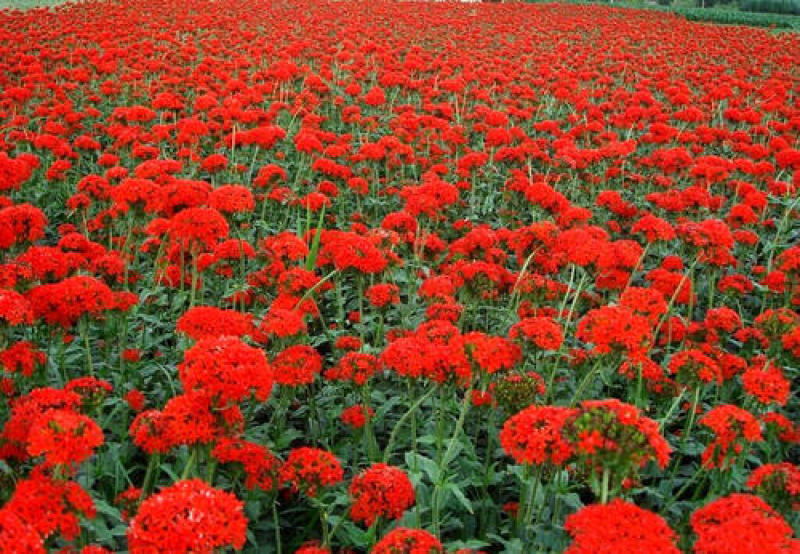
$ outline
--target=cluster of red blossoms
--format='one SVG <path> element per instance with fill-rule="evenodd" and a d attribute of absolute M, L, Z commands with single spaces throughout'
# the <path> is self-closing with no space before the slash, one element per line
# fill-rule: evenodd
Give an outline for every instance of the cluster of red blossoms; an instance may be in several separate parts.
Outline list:
<path fill-rule="evenodd" d="M 568 464 L 573 464 L 590 472 L 608 472 L 614 477 L 612 485 L 620 486 L 638 470 L 652 460 L 661 468 L 665 468 L 669 460 L 670 446 L 660 433 L 657 422 L 642 415 L 636 407 L 613 399 L 598 401 L 585 401 L 577 408 L 532 405 L 507 420 L 500 434 L 500 442 L 504 449 L 517 463 L 525 465 L 548 465 L 562 467 Z"/>
<path fill-rule="evenodd" d="M 227 549 L 391 554 L 512 550 L 584 552 L 740 552 L 754 544 L 765 552 L 793 552 L 799 499 L 797 366 L 800 361 L 800 246 L 796 246 L 800 185 L 800 41 L 797 34 L 698 24 L 671 14 L 600 6 L 435 2 L 334 2 L 95 0 L 48 9 L 0 13 L 0 552 L 216 552 Z M 512 483 L 521 475 L 528 487 L 521 496 Z"/>

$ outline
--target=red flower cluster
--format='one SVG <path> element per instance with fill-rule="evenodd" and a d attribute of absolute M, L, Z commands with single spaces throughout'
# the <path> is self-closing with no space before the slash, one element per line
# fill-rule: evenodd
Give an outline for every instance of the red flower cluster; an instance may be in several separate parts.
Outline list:
<path fill-rule="evenodd" d="M 240 464 L 245 475 L 245 486 L 249 489 L 258 488 L 265 491 L 271 491 L 275 489 L 277 484 L 277 474 L 281 465 L 279 460 L 265 447 L 254 443 L 239 439 L 223 438 L 217 442 L 212 451 L 212 456 L 221 463 L 231 463 Z"/>
<path fill-rule="evenodd" d="M 202 553 L 211 554 L 219 549 L 226 548 L 241 549 L 244 544 L 247 525 L 242 503 L 234 495 L 211 487 L 199 479 L 180 481 L 145 500 L 130 524 L 128 531 L 128 546 L 132 554 L 144 554 L 167 551 L 173 553 Z"/>
<path fill-rule="evenodd" d="M 312 497 L 316 496 L 320 488 L 330 486 L 342 481 L 344 473 L 341 464 L 332 453 L 320 449 L 308 447 L 302 447 L 291 450 L 279 473 L 280 485 L 289 487 L 294 492 L 302 492 Z"/>
<path fill-rule="evenodd" d="M 747 487 L 766 497 L 773 506 L 784 506 L 788 511 L 800 509 L 800 467 L 787 462 L 775 464 L 767 464 L 759 467 L 752 472 L 746 483 Z"/>
<path fill-rule="evenodd" d="M 280 385 L 296 387 L 311 384 L 317 374 L 321 372 L 322 366 L 322 359 L 318 352 L 312 347 L 305 345 L 293 345 L 278 353 L 272 361 L 275 381 Z"/>
<path fill-rule="evenodd" d="M 500 434 L 500 442 L 506 452 L 519 464 L 538 465 L 548 463 L 559 466 L 564 464 L 574 454 L 574 446 L 563 437 L 564 425 L 577 413 L 573 409 L 555 406 L 530 406 L 507 420 Z"/>
<path fill-rule="evenodd" d="M 350 517 L 357 522 L 361 522 L 369 528 L 378 517 L 393 520 L 401 518 L 404 511 L 413 505 L 415 501 L 415 495 L 412 483 L 404 471 L 398 468 L 380 463 L 371 466 L 354 477 L 350 484 L 348 490 L 353 503 L 350 510 Z"/>
<path fill-rule="evenodd" d="M 697 539 L 694 545 L 694 554 L 743 554 L 752 550 L 756 544 L 758 552 L 766 554 L 778 554 L 795 552 L 800 546 L 800 541 L 792 538 L 792 528 L 768 505 L 756 496 L 745 494 L 734 494 L 715 500 L 692 514 L 690 522 Z"/>
<path fill-rule="evenodd" d="M 178 367 L 181 383 L 186 391 L 200 391 L 214 399 L 215 405 L 224 407 L 242 401 L 252 393 L 260 401 L 265 401 L 271 393 L 273 382 L 273 372 L 262 350 L 248 345 L 238 338 L 230 336 L 222 336 L 218 338 L 202 339 L 184 353 L 184 360 Z"/>
<path fill-rule="evenodd" d="M 606 554 L 643 552 L 665 554 L 679 554 L 680 550 L 676 547 L 677 535 L 660 516 L 621 499 L 615 499 L 607 504 L 598 504 L 586 506 L 567 517 L 564 527 L 574 539 L 564 554 Z"/>
<path fill-rule="evenodd" d="M 426 531 L 422 530 L 399 527 L 388 533 L 380 540 L 378 541 L 370 552 L 373 554 L 443 554 L 444 550 L 442 545 L 436 537 Z"/>
<path fill-rule="evenodd" d="M 699 423 L 709 428 L 715 435 L 714 439 L 707 447 L 702 455 L 702 460 L 705 466 L 711 468 L 723 468 L 731 461 L 732 457 L 740 453 L 746 444 L 761 441 L 763 437 L 760 422 L 749 412 L 736 406 L 728 404 L 723 404 L 713 408 L 700 418 Z"/>

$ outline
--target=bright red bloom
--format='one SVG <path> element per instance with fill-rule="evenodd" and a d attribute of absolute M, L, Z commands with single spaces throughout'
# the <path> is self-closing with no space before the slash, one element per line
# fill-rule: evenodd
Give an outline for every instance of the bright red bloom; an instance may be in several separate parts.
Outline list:
<path fill-rule="evenodd" d="M 772 506 L 783 506 L 790 511 L 800 509 L 800 467 L 787 462 L 775 464 L 766 464 L 755 469 L 751 474 L 746 483 L 747 487 L 754 490 L 759 494 L 766 497 Z"/>
<path fill-rule="evenodd" d="M 509 333 L 509 337 L 513 339 L 517 339 L 531 344 L 537 348 L 546 351 L 555 351 L 559 349 L 564 339 L 563 332 L 560 326 L 550 317 L 539 316 L 522 319 L 511 327 Z"/>
<path fill-rule="evenodd" d="M 333 485 L 342 481 L 344 473 L 341 465 L 333 454 L 324 450 L 308 447 L 300 447 L 292 450 L 280 470 L 279 475 L 281 486 L 287 486 L 294 492 L 302 492 L 312 497 L 316 496 L 319 488 Z"/>
<path fill-rule="evenodd" d="M 44 237 L 44 231 L 47 224 L 47 219 L 41 209 L 29 204 L 21 204 L 0 208 L 0 250 L 4 250 L 26 242 L 34 242 Z"/>
<path fill-rule="evenodd" d="M 742 554 L 753 551 L 753 545 L 757 545 L 757 552 L 765 554 L 789 554 L 797 551 L 798 541 L 792 539 L 792 529 L 781 516 L 757 496 L 746 494 L 733 494 L 716 500 L 697 510 L 692 514 L 690 524 L 697 537 L 694 546 L 694 554 Z"/>
<path fill-rule="evenodd" d="M 753 364 L 745 370 L 741 377 L 744 390 L 750 395 L 754 397 L 762 404 L 769 404 L 773 403 L 782 406 L 786 404 L 789 398 L 791 388 L 791 384 L 780 368 L 768 362 Z"/>
<path fill-rule="evenodd" d="M 537 465 L 548 463 L 558 466 L 563 465 L 572 455 L 574 451 L 573 446 L 563 437 L 563 425 L 577 412 L 573 409 L 556 406 L 530 406 L 507 420 L 500 434 L 500 442 L 506 453 L 513 457 L 518 464 Z"/>
<path fill-rule="evenodd" d="M 269 312 L 259 326 L 259 331 L 268 336 L 274 336 L 280 338 L 285 338 L 305 333 L 308 330 L 302 313 L 295 309 L 271 308 Z"/>
<path fill-rule="evenodd" d="M 133 554 L 148 554 L 156 552 L 211 554 L 219 549 L 230 548 L 241 549 L 245 543 L 247 524 L 242 503 L 233 494 L 213 488 L 198 479 L 176 482 L 175 484 L 146 499 L 131 522 L 127 533 L 129 551 Z"/>
<path fill-rule="evenodd" d="M 273 372 L 263 350 L 248 345 L 238 338 L 230 336 L 222 336 L 217 338 L 202 339 L 184 353 L 184 361 L 178 365 L 179 376 L 184 389 L 188 391 L 198 390 L 211 397 L 219 407 L 245 400 L 252 392 L 258 401 L 265 401 L 271 393 L 273 382 Z"/>
<path fill-rule="evenodd" d="M 281 465 L 280 461 L 265 447 L 254 443 L 239 439 L 221 438 L 212 450 L 212 456 L 221 463 L 233 463 L 240 464 L 245 474 L 245 486 L 249 489 L 257 488 L 269 492 L 274 490 L 277 484 L 277 474 Z"/>
<path fill-rule="evenodd" d="M 340 415 L 342 422 L 355 429 L 359 429 L 365 426 L 367 422 L 374 416 L 374 410 L 368 406 L 357 404 L 344 409 Z"/>
<path fill-rule="evenodd" d="M 424 530 L 399 527 L 387 533 L 380 541 L 378 541 L 370 552 L 370 554 L 443 554 L 444 550 L 443 546 L 435 536 Z"/>
<path fill-rule="evenodd" d="M 710 468 L 718 467 L 722 468 L 728 464 L 731 456 L 739 453 L 745 443 L 760 442 L 763 438 L 760 422 L 748 411 L 730 404 L 721 404 L 711 409 L 699 419 L 699 424 L 708 427 L 715 435 L 714 439 L 707 447 L 702 455 L 703 464 Z"/>
<path fill-rule="evenodd" d="M 169 221 L 168 236 L 172 242 L 185 252 L 207 251 L 212 250 L 215 245 L 229 233 L 229 227 L 226 220 L 218 211 L 211 208 L 188 208 L 179 212 Z"/>
<path fill-rule="evenodd" d="M 32 428 L 27 440 L 27 452 L 33 457 L 44 456 L 44 467 L 60 466 L 69 467 L 79 464 L 92 455 L 94 450 L 103 443 L 104 439 L 102 430 L 92 419 L 84 415 L 65 410 L 50 410 L 39 417 Z"/>
<path fill-rule="evenodd" d="M 721 369 L 716 361 L 699 350 L 695 349 L 688 349 L 676 353 L 669 362 L 668 367 L 671 374 L 676 375 L 677 381 L 685 384 L 697 386 L 711 383 L 722 384 L 722 374 Z"/>
<path fill-rule="evenodd" d="M 564 554 L 613 554 L 626 552 L 637 553 L 679 554 L 680 550 L 676 546 L 677 536 L 661 516 L 620 499 L 615 499 L 607 504 L 597 504 L 585 506 L 575 513 L 567 517 L 564 527 L 574 539 Z"/>
<path fill-rule="evenodd" d="M 331 550 L 327 548 L 319 546 L 319 544 L 313 541 L 306 545 L 300 547 L 299 549 L 295 550 L 294 554 L 332 554 Z"/>
<path fill-rule="evenodd" d="M 56 480 L 48 476 L 42 471 L 35 470 L 29 478 L 18 482 L 11 498 L 2 509 L 13 513 L 24 523 L 34 528 L 43 539 L 58 532 L 65 540 L 71 540 L 80 533 L 80 516 L 92 518 L 97 514 L 92 497 L 75 482 Z"/>
<path fill-rule="evenodd" d="M 652 332 L 651 325 L 647 318 L 637 314 L 629 308 L 621 306 L 606 306 L 589 311 L 578 324 L 576 337 L 586 342 L 593 344 L 593 352 L 604 354 L 620 350 L 628 352 L 634 352 L 640 350 L 652 342 Z"/>
<path fill-rule="evenodd" d="M 23 324 L 33 324 L 33 312 L 27 299 L 17 292 L 13 290 L 0 290 L 0 320 L 4 321 L 7 326 L 17 326 Z"/>
<path fill-rule="evenodd" d="M 143 410 L 146 403 L 146 398 L 144 394 L 140 391 L 136 389 L 132 389 L 125 394 L 124 399 L 125 401 L 134 412 L 139 412 Z"/>
<path fill-rule="evenodd" d="M 95 278 L 87 276 L 73 276 L 65 279 L 59 283 L 42 285 L 33 288 L 29 293 L 29 299 L 36 317 L 44 319 L 48 324 L 57 324 L 66 329 L 72 327 L 83 316 L 99 316 L 115 307 L 114 297 L 110 288 L 101 281 Z"/>
<path fill-rule="evenodd" d="M 466 353 L 480 370 L 490 374 L 513 369 L 521 361 L 522 355 L 520 347 L 516 344 L 503 337 L 491 336 L 476 331 L 463 335 L 464 346 Z"/>
<path fill-rule="evenodd" d="M 73 412 L 77 412 L 80 408 L 82 401 L 80 396 L 72 392 L 49 388 L 40 388 L 32 390 L 28 395 L 16 399 L 11 406 L 11 414 L 0 435 L 0 458 L 14 457 L 20 459 L 28 458 L 27 447 L 29 437 L 35 423 L 42 417 L 54 410 L 63 410 Z"/>
<path fill-rule="evenodd" d="M 171 439 L 167 434 L 167 421 L 162 412 L 158 410 L 147 410 L 138 414 L 129 427 L 129 434 L 133 443 L 144 451 L 149 454 L 158 453 L 165 453 L 172 447 Z"/>
<path fill-rule="evenodd" d="M 0 362 L 5 370 L 11 373 L 18 372 L 26 377 L 30 377 L 38 366 L 42 366 L 47 362 L 47 357 L 45 353 L 39 350 L 31 343 L 27 341 L 20 341 L 10 346 L 4 350 L 0 351 Z"/>
<path fill-rule="evenodd" d="M 655 461 L 660 468 L 665 468 L 669 460 L 670 446 L 661 434 L 657 422 L 642 415 L 638 408 L 615 399 L 583 401 L 579 410 L 565 425 L 565 435 L 576 442 L 576 455 L 591 469 L 600 468 L 614 470 L 614 477 L 620 481 L 650 461 Z"/>
<path fill-rule="evenodd" d="M 252 193 L 250 189 L 241 185 L 224 185 L 213 190 L 209 197 L 209 206 L 224 214 L 243 213 L 251 212 L 255 207 L 255 202 Z"/>
<path fill-rule="evenodd" d="M 305 345 L 293 345 L 278 353 L 272 361 L 275 381 L 280 385 L 289 386 L 299 386 L 311 384 L 316 376 L 322 370 L 322 359 L 319 353 L 313 347 Z"/>
<path fill-rule="evenodd" d="M 42 538 L 35 528 L 22 520 L 12 511 L 8 509 L 2 509 L 0 512 L 0 554 L 17 554 L 21 553 L 30 554 L 45 554 L 46 552 Z"/>
<path fill-rule="evenodd" d="M 325 373 L 325 378 L 330 380 L 351 381 L 355 384 L 360 386 L 365 384 L 370 377 L 380 370 L 380 365 L 378 359 L 374 356 L 370 354 L 355 352 L 347 352 L 339 361 L 335 366 L 328 369 Z"/>
<path fill-rule="evenodd" d="M 395 285 L 388 283 L 380 283 L 367 288 L 364 294 L 370 304 L 378 308 L 383 308 L 391 304 L 398 304 L 400 301 L 399 292 L 399 288 Z"/>
<path fill-rule="evenodd" d="M 253 336 L 256 330 L 253 323 L 251 314 L 246 314 L 233 310 L 228 310 L 210 306 L 197 306 L 189 309 L 178 318 L 176 326 L 176 331 L 184 333 L 195 340 L 219 337 L 225 335 L 240 337 Z"/>
<path fill-rule="evenodd" d="M 348 490 L 353 503 L 350 510 L 350 517 L 357 522 L 361 522 L 368 527 L 379 517 L 389 520 L 399 519 L 405 511 L 415 503 L 415 493 L 411 482 L 405 472 L 398 468 L 381 463 L 377 463 L 369 467 L 353 478 Z"/>

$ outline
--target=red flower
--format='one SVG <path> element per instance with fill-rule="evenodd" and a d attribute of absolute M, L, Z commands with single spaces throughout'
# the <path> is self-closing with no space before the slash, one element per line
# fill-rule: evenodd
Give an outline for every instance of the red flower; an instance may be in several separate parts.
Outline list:
<path fill-rule="evenodd" d="M 311 384 L 316 374 L 320 373 L 322 366 L 322 359 L 320 355 L 313 347 L 305 345 L 293 345 L 278 353 L 272 361 L 275 381 L 280 385 L 289 386 L 299 386 Z"/>
<path fill-rule="evenodd" d="M 378 541 L 370 552 L 372 554 L 443 554 L 444 550 L 443 546 L 435 536 L 423 530 L 399 527 L 387 533 L 380 541 Z"/>
<path fill-rule="evenodd" d="M 134 444 L 149 454 L 158 453 L 166 453 L 172 446 L 171 438 L 167 434 L 167 421 L 162 412 L 158 410 L 147 410 L 138 414 L 129 427 L 129 434 Z"/>
<path fill-rule="evenodd" d="M 690 524 L 697 537 L 694 546 L 694 554 L 742 554 L 753 552 L 754 544 L 759 553 L 775 554 L 796 552 L 798 541 L 792 539 L 792 528 L 768 505 L 756 496 L 745 494 L 732 494 L 716 500 L 697 510 L 691 515 Z"/>
<path fill-rule="evenodd" d="M 91 496 L 76 483 L 71 481 L 61 481 L 53 479 L 40 470 L 35 470 L 29 478 L 18 482 L 11 498 L 2 509 L 13 513 L 24 523 L 34 528 L 44 540 L 58 531 L 65 540 L 72 540 L 80 533 L 80 517 L 93 518 L 97 513 Z"/>
<path fill-rule="evenodd" d="M 590 310 L 587 314 L 578 324 L 576 337 L 594 345 L 592 352 L 603 354 L 621 350 L 631 353 L 640 350 L 652 342 L 652 332 L 651 325 L 647 318 L 636 314 L 629 308 L 621 306 L 603 306 L 605 307 Z"/>
<path fill-rule="evenodd" d="M 503 337 L 490 336 L 479 332 L 471 332 L 463 336 L 465 350 L 467 354 L 481 371 L 491 374 L 501 371 L 508 371 L 512 369 L 520 362 L 522 355 L 520 347 L 516 344 Z"/>
<path fill-rule="evenodd" d="M 139 412 L 143 410 L 146 403 L 146 398 L 144 394 L 140 391 L 136 389 L 132 389 L 125 394 L 124 399 L 125 401 L 134 412 Z"/>
<path fill-rule="evenodd" d="M 364 294 L 370 304 L 378 308 L 383 308 L 391 304 L 398 304 L 400 301 L 399 292 L 399 288 L 395 285 L 387 283 L 381 283 L 372 286 L 367 289 Z"/>
<path fill-rule="evenodd" d="M 228 235 L 229 227 L 224 217 L 216 210 L 209 208 L 190 207 L 180 211 L 170 219 L 167 233 L 172 243 L 184 252 L 189 253 L 212 250 L 219 241 Z"/>
<path fill-rule="evenodd" d="M 44 456 L 44 467 L 62 466 L 69 467 L 79 464 L 92 455 L 93 451 L 103 443 L 104 437 L 101 429 L 92 419 L 84 415 L 65 410 L 50 410 L 38 418 L 28 435 L 27 450 L 31 456 Z"/>
<path fill-rule="evenodd" d="M 374 411 L 368 406 L 357 404 L 344 409 L 340 415 L 342 422 L 356 429 L 362 428 L 374 415 Z"/>
<path fill-rule="evenodd" d="M 29 293 L 29 299 L 36 316 L 43 319 L 49 324 L 57 324 L 66 329 L 71 328 L 82 316 L 100 316 L 106 311 L 114 308 L 114 296 L 111 290 L 101 281 L 95 278 L 87 276 L 76 276 L 65 279 L 59 283 L 36 286 Z"/>
<path fill-rule="evenodd" d="M 29 437 L 34 425 L 41 417 L 54 410 L 62 410 L 77 412 L 81 405 L 81 397 L 75 393 L 51 388 L 39 388 L 31 391 L 28 395 L 18 398 L 12 403 L 10 418 L 6 422 L 0 435 L 0 458 L 14 457 L 20 459 L 27 459 L 27 446 Z"/>
<path fill-rule="evenodd" d="M 18 372 L 26 377 L 30 377 L 37 366 L 42 366 L 47 362 L 47 357 L 45 353 L 39 350 L 31 343 L 27 341 L 21 341 L 12 345 L 0 352 L 0 362 L 6 371 L 13 373 Z"/>
<path fill-rule="evenodd" d="M 759 442 L 763 439 L 760 422 L 750 412 L 730 404 L 721 404 L 711 409 L 697 422 L 711 429 L 715 436 L 713 441 L 706 448 L 701 457 L 704 465 L 710 468 L 722 468 L 730 462 L 731 455 L 737 454 L 741 451 L 743 443 L 754 442 Z"/>
<path fill-rule="evenodd" d="M 723 378 L 721 369 L 716 361 L 699 350 L 695 349 L 688 349 L 676 353 L 669 362 L 668 367 L 671 374 L 676 375 L 678 382 L 693 386 L 698 386 L 711 383 L 721 384 Z"/>
<path fill-rule="evenodd" d="M 249 188 L 241 185 L 224 185 L 213 190 L 210 195 L 208 202 L 210 207 L 215 209 L 224 214 L 245 213 L 252 212 L 255 207 L 255 202 L 252 193 Z"/>
<path fill-rule="evenodd" d="M 615 399 L 582 401 L 580 409 L 565 425 L 565 435 L 575 442 L 576 454 L 589 470 L 602 469 L 611 470 L 616 481 L 620 483 L 638 468 L 644 466 L 650 461 L 655 461 L 663 469 L 669 461 L 670 446 L 660 433 L 658 423 L 642 415 L 638 408 Z"/>
<path fill-rule="evenodd" d="M 374 356 L 370 354 L 355 352 L 347 352 L 339 361 L 335 366 L 328 369 L 325 373 L 325 378 L 331 380 L 351 381 L 360 386 L 365 384 L 369 378 L 373 375 L 381 368 L 378 359 Z"/>
<path fill-rule="evenodd" d="M 583 507 L 577 512 L 567 517 L 564 527 L 574 539 L 564 554 L 610 554 L 626 552 L 637 553 L 679 554 L 680 550 L 676 547 L 677 535 L 660 516 L 621 499 L 614 499 L 606 505 L 596 504 Z"/>
<path fill-rule="evenodd" d="M 0 510 L 0 554 L 15 554 L 19 553 L 32 554 L 45 554 L 46 552 L 42 538 L 35 528 L 21 520 L 12 510 L 6 509 Z"/>
<path fill-rule="evenodd" d="M 23 324 L 33 324 L 33 312 L 29 302 L 20 294 L 13 290 L 0 290 L 0 320 L 4 321 L 7 326 L 17 326 Z"/>
<path fill-rule="evenodd" d="M 399 519 L 405 510 L 412 506 L 415 501 L 414 487 L 405 472 L 398 468 L 381 463 L 377 463 L 366 469 L 352 479 L 348 491 L 353 502 L 350 512 L 350 517 L 357 522 L 361 522 L 368 527 L 379 517 L 391 520 Z"/>
<path fill-rule="evenodd" d="M 562 329 L 551 317 L 535 317 L 525 318 L 514 324 L 509 331 L 509 337 L 513 339 L 517 339 L 531 344 L 537 348 L 544 351 L 557 351 L 561 346 L 564 339 Z"/>
<path fill-rule="evenodd" d="M 274 336 L 280 338 L 285 338 L 301 334 L 307 332 L 307 327 L 303 317 L 303 314 L 294 309 L 272 308 L 260 324 L 259 331 L 268 336 Z"/>
<path fill-rule="evenodd" d="M 253 336 L 256 330 L 253 323 L 251 315 L 232 310 L 221 309 L 213 306 L 197 306 L 189 309 L 177 319 L 176 330 L 183 333 L 196 340 L 220 337 L 226 335 L 238 337 Z"/>
<path fill-rule="evenodd" d="M 245 474 L 245 486 L 249 489 L 257 488 L 269 492 L 274 490 L 277 484 L 277 474 L 281 465 L 279 460 L 265 447 L 248 441 L 238 439 L 222 438 L 217 443 L 212 451 L 212 456 L 221 463 L 233 463 L 240 464 Z"/>
<path fill-rule="evenodd" d="M 230 336 L 223 337 L 202 339 L 184 353 L 184 361 L 178 365 L 179 376 L 185 391 L 200 391 L 214 399 L 217 406 L 226 406 L 232 403 L 241 402 L 253 393 L 258 401 L 265 401 L 271 393 L 273 382 L 273 372 L 263 351 L 248 345 L 238 338 Z"/>
<path fill-rule="evenodd" d="M 769 362 L 764 363 L 757 363 L 749 367 L 741 376 L 743 387 L 746 393 L 754 397 L 762 404 L 769 404 L 773 403 L 782 406 L 787 403 L 791 389 L 791 383 L 785 376 L 782 370 Z"/>
<path fill-rule="evenodd" d="M 343 470 L 341 465 L 333 454 L 324 450 L 308 447 L 300 447 L 292 450 L 280 470 L 279 477 L 281 485 L 290 487 L 293 492 L 302 492 L 311 497 L 316 496 L 319 488 L 333 485 L 342 481 L 343 477 Z"/>
<path fill-rule="evenodd" d="M 4 250 L 26 242 L 34 242 L 44 237 L 44 231 L 48 221 L 41 209 L 29 204 L 21 204 L 0 208 L 0 249 Z"/>
<path fill-rule="evenodd" d="M 301 546 L 299 549 L 295 550 L 294 554 L 332 554 L 330 549 L 321 546 L 317 543 L 312 541 L 312 542 L 306 545 Z"/>
<path fill-rule="evenodd" d="M 513 457 L 518 464 L 537 465 L 548 463 L 558 466 L 562 465 L 569 459 L 573 452 L 573 447 L 563 436 L 563 427 L 566 421 L 574 415 L 575 410 L 568 408 L 556 406 L 530 406 L 507 420 L 500 434 L 500 442 L 506 453 Z"/>
<path fill-rule="evenodd" d="M 180 481 L 145 500 L 131 522 L 127 533 L 129 551 L 133 554 L 146 554 L 157 552 L 211 554 L 219 549 L 230 548 L 241 549 L 245 543 L 247 524 L 242 503 L 233 494 L 213 488 L 198 479 Z"/>

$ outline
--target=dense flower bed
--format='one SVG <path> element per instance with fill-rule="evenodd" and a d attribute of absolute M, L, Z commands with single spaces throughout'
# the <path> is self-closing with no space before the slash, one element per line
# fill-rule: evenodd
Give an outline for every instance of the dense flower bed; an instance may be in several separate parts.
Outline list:
<path fill-rule="evenodd" d="M 606 552 L 797 553 L 800 498 L 800 404 L 796 385 L 800 356 L 800 36 L 702 25 L 654 12 L 560 5 L 138 0 L 80 3 L 51 10 L 0 13 L 0 552 L 218 552 L 233 549 L 265 553 Z"/>

